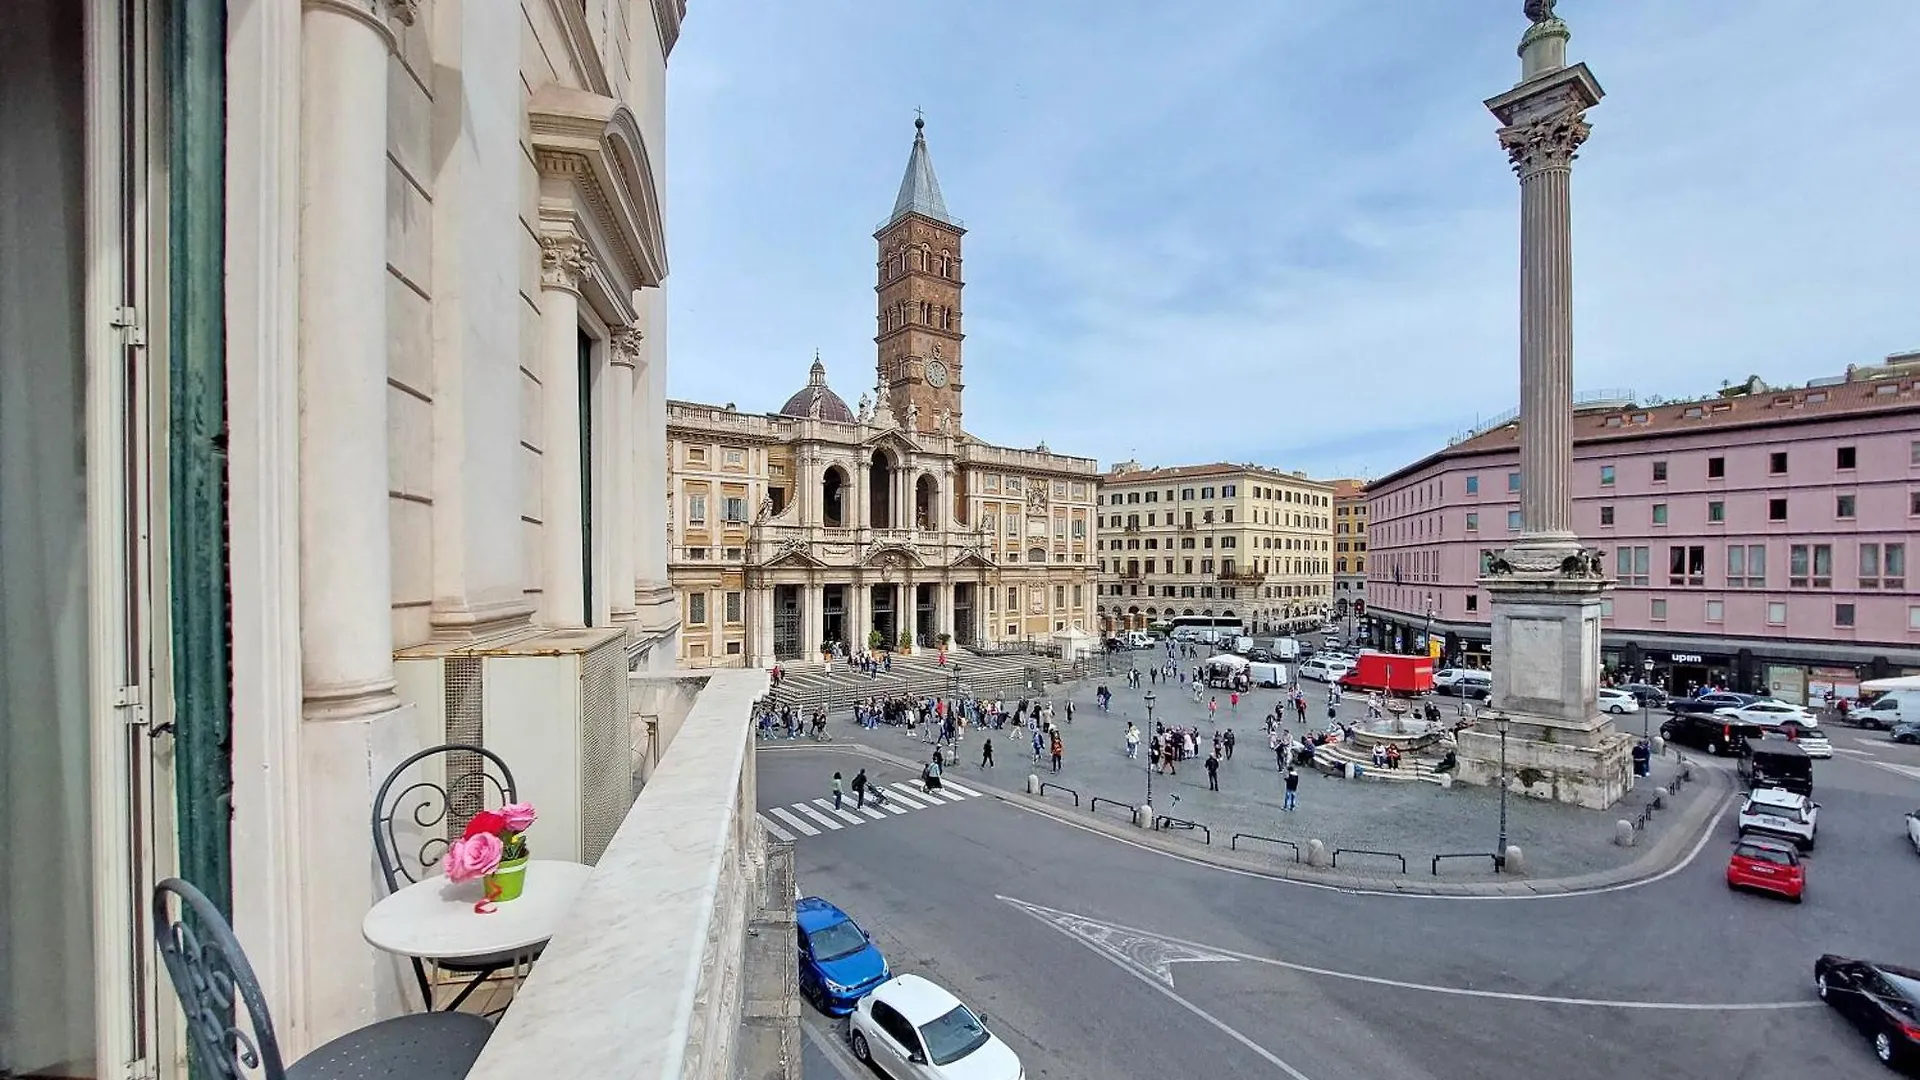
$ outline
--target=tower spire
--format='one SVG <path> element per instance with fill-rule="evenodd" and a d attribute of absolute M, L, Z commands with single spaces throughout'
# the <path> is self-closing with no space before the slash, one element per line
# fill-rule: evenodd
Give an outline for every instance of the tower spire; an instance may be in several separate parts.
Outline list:
<path fill-rule="evenodd" d="M 924 135 L 924 118 L 916 114 L 914 140 L 909 160 L 888 224 L 892 224 L 908 213 L 917 213 L 943 223 L 957 225 L 948 212 L 931 162 Z"/>

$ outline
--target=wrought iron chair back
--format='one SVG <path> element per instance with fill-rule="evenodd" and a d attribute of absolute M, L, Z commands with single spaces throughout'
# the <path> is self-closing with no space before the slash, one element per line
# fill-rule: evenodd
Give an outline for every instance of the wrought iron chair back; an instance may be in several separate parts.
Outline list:
<path fill-rule="evenodd" d="M 458 838 L 474 815 L 483 810 L 516 801 L 516 786 L 511 770 L 500 756 L 484 747 L 465 743 L 446 743 L 419 750 L 401 762 L 383 781 L 372 806 L 373 843 L 389 893 L 434 874 L 451 841 Z M 421 777 L 399 787 L 408 772 L 420 761 L 444 754 L 443 784 Z"/>
<path fill-rule="evenodd" d="M 285 1072 L 273 1026 L 259 983 L 227 920 L 201 891 L 183 879 L 169 878 L 157 883 L 152 898 L 153 924 L 158 950 L 182 1007 L 193 1061 L 210 1076 L 228 1080 L 257 1076 L 269 1080 L 284 1080 Z M 170 911 L 169 894 L 179 896 L 181 912 L 177 920 Z M 244 1024 L 236 1016 L 236 1004 L 245 1011 Z"/>

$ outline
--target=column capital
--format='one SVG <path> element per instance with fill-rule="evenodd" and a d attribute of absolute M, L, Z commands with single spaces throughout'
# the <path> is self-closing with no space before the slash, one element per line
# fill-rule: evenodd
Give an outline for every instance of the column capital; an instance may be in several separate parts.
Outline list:
<path fill-rule="evenodd" d="M 608 360 L 612 364 L 632 369 L 637 367 L 645 335 L 636 323 L 612 330 Z"/>
<path fill-rule="evenodd" d="M 1576 108 L 1501 127 L 1497 133 L 1501 146 L 1507 153 L 1514 172 L 1523 179 L 1544 171 L 1568 169 L 1591 132 L 1591 126 L 1586 122 L 1584 109 Z"/>
<path fill-rule="evenodd" d="M 595 262 L 589 246 L 584 239 L 573 233 L 544 233 L 538 237 L 541 250 L 542 287 L 579 293 L 582 285 L 595 271 Z"/>

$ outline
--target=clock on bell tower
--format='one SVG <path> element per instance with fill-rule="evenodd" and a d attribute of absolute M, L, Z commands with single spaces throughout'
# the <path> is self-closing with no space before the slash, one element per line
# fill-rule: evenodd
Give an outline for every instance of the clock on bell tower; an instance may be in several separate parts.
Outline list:
<path fill-rule="evenodd" d="M 923 119 L 918 119 L 909 162 L 889 219 L 874 235 L 878 248 L 876 344 L 879 382 L 896 419 L 905 425 L 912 405 L 917 432 L 961 431 L 962 366 L 961 295 L 963 289 L 961 243 L 965 229 L 946 209 L 926 146 Z"/>

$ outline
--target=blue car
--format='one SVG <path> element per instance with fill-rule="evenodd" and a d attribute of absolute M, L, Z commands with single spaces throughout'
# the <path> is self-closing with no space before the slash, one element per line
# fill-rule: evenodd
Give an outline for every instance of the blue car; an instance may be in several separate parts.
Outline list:
<path fill-rule="evenodd" d="M 799 986 L 802 994 L 825 1014 L 840 1017 L 852 1012 L 858 1000 L 891 976 L 887 961 L 866 933 L 847 914 L 826 899 L 810 896 L 796 900 Z"/>

